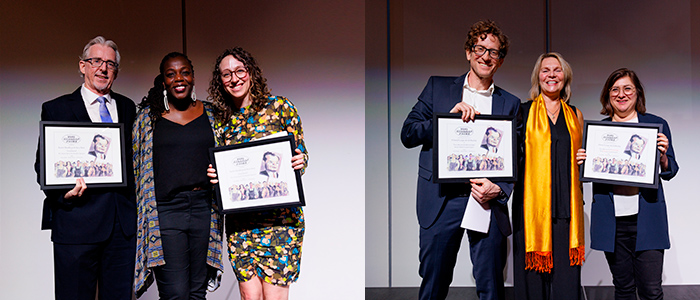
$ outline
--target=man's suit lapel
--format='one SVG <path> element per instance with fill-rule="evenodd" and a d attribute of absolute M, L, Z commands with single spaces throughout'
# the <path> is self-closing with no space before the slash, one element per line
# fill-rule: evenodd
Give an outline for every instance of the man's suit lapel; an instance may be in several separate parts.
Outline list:
<path fill-rule="evenodd" d="M 86 121 L 91 122 L 91 120 L 89 116 L 82 97 L 81 92 L 81 88 L 79 88 L 72 94 L 71 94 L 70 98 L 67 104 L 68 104 L 69 108 L 74 115 L 77 120 L 82 122 Z"/>
<path fill-rule="evenodd" d="M 465 78 L 467 74 L 464 74 L 454 80 L 450 87 L 450 105 L 449 109 L 452 109 L 453 106 L 462 101 L 462 94 L 463 94 Z"/>
<path fill-rule="evenodd" d="M 505 100 L 501 93 L 500 89 L 495 87 L 492 96 L 492 115 L 508 115 L 504 112 L 505 104 Z"/>
<path fill-rule="evenodd" d="M 124 122 L 124 118 L 126 118 L 128 114 L 127 115 L 126 109 L 127 109 L 125 101 L 122 101 L 118 100 L 114 93 L 109 94 L 111 95 L 112 101 L 115 101 L 116 103 L 118 118 L 119 122 Z"/>

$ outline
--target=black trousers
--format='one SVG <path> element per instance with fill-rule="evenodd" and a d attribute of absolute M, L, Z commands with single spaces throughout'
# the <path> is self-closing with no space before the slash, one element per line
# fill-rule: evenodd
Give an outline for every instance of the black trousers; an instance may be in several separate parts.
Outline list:
<path fill-rule="evenodd" d="M 605 252 L 605 256 L 611 271 L 615 288 L 615 300 L 636 300 L 638 295 L 641 300 L 654 299 L 663 299 L 662 280 L 664 249 L 659 249 L 640 251 L 635 251 L 636 247 L 637 225 L 637 215 L 632 216 L 616 217 L 616 231 L 615 248 L 614 252 Z"/>
<path fill-rule="evenodd" d="M 115 223 L 113 227 L 111 236 L 105 241 L 92 244 L 65 244 L 53 243 L 54 252 L 55 296 L 57 300 L 94 300 L 99 286 L 99 300 L 116 300 L 131 299 L 133 292 L 134 265 L 136 246 L 135 235 L 125 236 L 119 222 L 119 218 L 115 217 Z"/>
<path fill-rule="evenodd" d="M 210 211 L 211 205 L 210 191 L 200 190 L 202 191 L 187 191 L 179 193 L 171 200 L 157 202 L 158 214 L 165 265 L 154 269 L 160 298 L 166 300 L 206 299 L 207 275 L 207 256 L 211 215 Z"/>

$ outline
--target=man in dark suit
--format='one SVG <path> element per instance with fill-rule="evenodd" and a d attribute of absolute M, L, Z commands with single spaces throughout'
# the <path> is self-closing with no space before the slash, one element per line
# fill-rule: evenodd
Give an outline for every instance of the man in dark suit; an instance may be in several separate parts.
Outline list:
<path fill-rule="evenodd" d="M 127 188 L 88 188 L 83 178 L 77 178 L 75 187 L 70 190 L 44 190 L 45 194 L 42 229 L 51 229 L 54 252 L 55 299 L 85 299 L 94 300 L 99 286 L 99 299 L 131 299 L 134 272 L 136 216 L 131 143 L 131 130 L 135 115 L 135 104 L 128 98 L 111 91 L 112 82 L 117 78 L 120 56 L 115 43 L 98 35 L 85 46 L 78 66 L 85 82 L 76 91 L 42 104 L 41 121 L 96 122 L 124 123 L 125 139 L 122 144 L 125 148 Z M 38 150 L 34 169 L 40 174 Z"/>
<path fill-rule="evenodd" d="M 519 111 L 520 99 L 493 84 L 493 75 L 503 62 L 508 50 L 508 39 L 492 21 L 479 21 L 471 27 L 465 45 L 466 56 L 470 66 L 469 72 L 459 77 L 431 77 L 404 123 L 401 134 L 402 143 L 409 149 L 421 145 L 417 191 L 417 212 L 420 229 L 419 275 L 423 278 L 420 288 L 420 299 L 446 299 L 453 276 L 453 271 L 464 230 L 460 225 L 467 205 L 479 205 L 490 208 L 491 217 L 487 233 L 467 230 L 470 246 L 470 252 L 477 292 L 480 299 L 504 299 L 503 272 L 506 260 L 506 237 L 512 233 L 506 204 L 514 185 L 506 182 L 493 182 L 484 178 L 471 180 L 464 183 L 437 184 L 432 182 L 433 170 L 433 113 L 461 113 L 464 122 L 473 121 L 476 114 L 506 115 L 513 120 Z"/>

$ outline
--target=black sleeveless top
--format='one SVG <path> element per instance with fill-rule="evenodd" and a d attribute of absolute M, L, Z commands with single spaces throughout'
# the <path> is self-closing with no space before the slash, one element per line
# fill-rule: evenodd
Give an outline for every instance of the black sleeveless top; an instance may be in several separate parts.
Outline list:
<path fill-rule="evenodd" d="M 157 202 L 166 201 L 171 199 L 180 192 L 198 189 L 207 189 L 211 186 L 205 172 L 210 162 L 208 149 L 215 146 L 214 136 L 206 113 L 202 112 L 200 116 L 185 125 L 178 124 L 164 118 L 160 118 L 154 123 L 153 142 L 153 155 L 154 183 Z"/>
<path fill-rule="evenodd" d="M 552 174 L 551 173 L 552 191 L 552 217 L 560 219 L 570 219 L 570 190 L 571 180 L 570 176 L 571 168 L 571 159 L 570 155 L 571 147 L 571 142 L 565 117 L 562 109 L 560 109 L 556 124 L 552 123 L 551 119 L 548 118 L 550 127 Z"/>

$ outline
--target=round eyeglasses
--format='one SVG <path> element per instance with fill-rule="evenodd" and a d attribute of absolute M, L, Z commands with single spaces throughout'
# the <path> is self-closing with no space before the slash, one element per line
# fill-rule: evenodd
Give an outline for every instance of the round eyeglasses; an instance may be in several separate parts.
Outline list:
<path fill-rule="evenodd" d="M 234 75 L 239 79 L 242 79 L 246 77 L 248 73 L 247 70 L 242 68 L 243 69 L 237 69 L 232 72 L 231 71 L 227 71 L 221 72 L 221 77 L 224 81 L 228 81 L 232 80 Z"/>
<path fill-rule="evenodd" d="M 634 86 L 627 85 L 629 86 L 619 87 L 615 86 L 610 89 L 610 95 L 611 97 L 615 97 L 618 96 L 622 91 L 625 95 L 629 96 L 633 94 L 636 90 Z"/>

